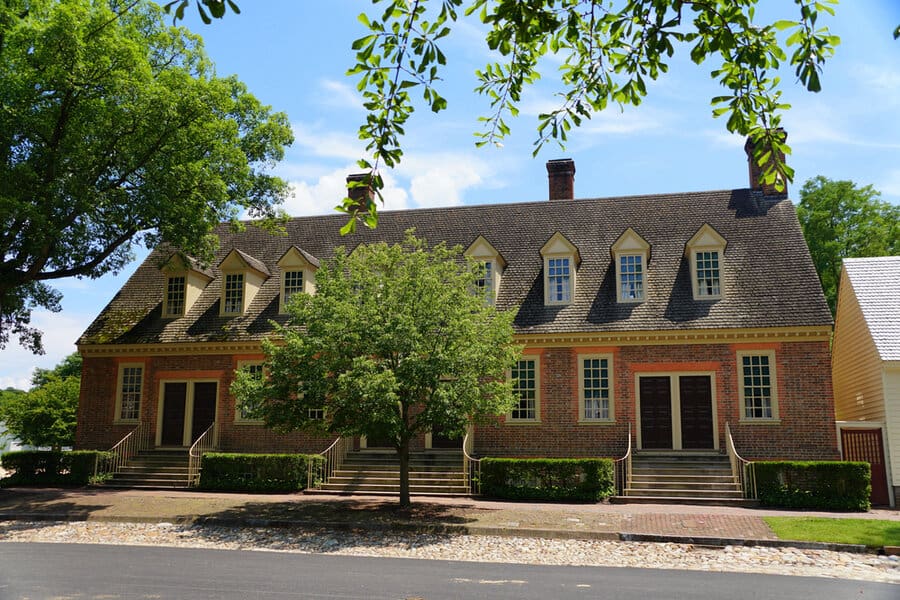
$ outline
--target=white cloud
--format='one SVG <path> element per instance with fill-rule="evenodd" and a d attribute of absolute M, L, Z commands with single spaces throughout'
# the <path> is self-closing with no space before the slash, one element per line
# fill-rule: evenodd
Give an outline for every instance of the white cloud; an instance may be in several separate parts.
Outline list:
<path fill-rule="evenodd" d="M 738 134 L 730 133 L 726 131 L 716 130 L 707 130 L 702 133 L 703 137 L 709 139 L 714 145 L 727 148 L 743 148 L 745 143 L 745 137 Z"/>
<path fill-rule="evenodd" d="M 877 140 L 877 136 L 891 131 L 888 127 L 879 132 L 874 132 L 862 129 L 853 133 L 849 133 L 848 117 L 836 111 L 830 106 L 820 101 L 815 101 L 806 106 L 794 106 L 784 119 L 784 126 L 788 133 L 788 143 L 813 145 L 826 144 L 839 144 L 860 147 L 882 149 L 900 149 L 900 143 Z"/>
<path fill-rule="evenodd" d="M 400 167 L 401 174 L 410 179 L 410 190 L 414 208 L 429 208 L 443 206 L 454 206 L 462 204 L 465 190 L 482 184 L 491 176 L 491 168 L 487 162 L 461 153 L 439 153 L 435 154 L 415 154 L 407 157 Z"/>
<path fill-rule="evenodd" d="M 851 72 L 859 81 L 862 88 L 871 91 L 887 92 L 892 94 L 896 94 L 900 93 L 900 70 L 894 69 L 885 65 L 877 66 L 869 64 L 863 64 L 852 70 Z"/>
<path fill-rule="evenodd" d="M 303 180 L 291 182 L 293 197 L 287 200 L 283 206 L 289 215 L 298 216 L 332 214 L 333 210 L 347 194 L 346 180 L 347 174 L 359 172 L 359 168 L 353 164 L 340 168 L 331 170 Z M 382 209 L 393 210 L 408 208 L 408 192 L 397 184 L 394 177 L 390 174 L 384 174 L 385 187 L 382 191 L 385 203 Z"/>
<path fill-rule="evenodd" d="M 35 368 L 51 368 L 57 364 L 66 356 L 76 351 L 74 343 L 94 317 L 93 315 L 73 313 L 52 313 L 45 311 L 33 311 L 31 325 L 43 331 L 44 355 L 35 355 L 18 345 L 17 340 L 13 339 L 3 351 L 0 369 L 0 389 L 10 386 L 25 389 L 29 388 L 31 375 Z"/>
<path fill-rule="evenodd" d="M 623 111 L 616 105 L 611 105 L 604 110 L 594 113 L 590 120 L 583 120 L 579 130 L 587 133 L 609 135 L 628 135 L 644 132 L 656 131 L 665 129 L 672 120 L 673 116 L 663 111 L 647 106 L 642 106 L 635 109 L 627 109 Z M 536 117 L 540 114 L 547 114 L 559 109 L 564 102 L 564 98 L 545 97 L 535 98 L 522 103 L 520 107 L 520 114 Z"/>
<path fill-rule="evenodd" d="M 365 146 L 357 136 L 334 130 L 325 129 L 318 125 L 299 122 L 292 124 L 295 139 L 294 146 L 306 154 L 318 157 L 355 161 L 366 155 Z"/>
<path fill-rule="evenodd" d="M 326 105 L 330 108 L 335 109 L 344 109 L 363 110 L 363 102 L 361 97 L 355 87 L 339 81 L 328 79 L 323 79 L 318 82 L 319 93 L 316 98 L 320 104 Z"/>

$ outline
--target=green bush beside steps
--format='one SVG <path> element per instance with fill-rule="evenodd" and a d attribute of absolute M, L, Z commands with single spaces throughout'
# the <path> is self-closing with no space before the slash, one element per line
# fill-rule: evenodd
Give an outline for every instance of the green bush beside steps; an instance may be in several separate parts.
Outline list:
<path fill-rule="evenodd" d="M 83 486 L 94 482 L 95 469 L 113 456 L 110 452 L 86 450 L 68 451 L 24 450 L 4 453 L 0 458 L 0 464 L 10 474 L 0 481 L 0 487 L 23 486 Z"/>
<path fill-rule="evenodd" d="M 615 494 L 613 460 L 597 458 L 573 459 L 552 459 L 484 458 L 481 462 L 481 491 L 484 496 L 504 499 L 545 501 L 549 500 L 588 501 L 595 502 Z"/>
<path fill-rule="evenodd" d="M 865 462 L 809 461 L 760 461 L 752 464 L 755 470 L 758 495 L 762 505 L 772 507 L 855 511 L 866 512 L 870 507 L 871 479 L 870 464 Z"/>
<path fill-rule="evenodd" d="M 324 458 L 318 455 L 290 454 L 248 454 L 226 453 L 205 453 L 202 458 L 199 487 L 205 490 L 220 491 L 271 492 L 296 492 L 306 488 L 308 468 L 311 461 L 318 463 L 324 462 Z"/>

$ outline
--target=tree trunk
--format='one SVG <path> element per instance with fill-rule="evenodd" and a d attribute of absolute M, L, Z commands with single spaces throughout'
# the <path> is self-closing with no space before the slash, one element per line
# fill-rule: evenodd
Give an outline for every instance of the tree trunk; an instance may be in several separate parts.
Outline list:
<path fill-rule="evenodd" d="M 399 456 L 400 466 L 400 507 L 407 507 L 411 505 L 409 485 L 409 441 L 405 439 L 397 450 Z"/>

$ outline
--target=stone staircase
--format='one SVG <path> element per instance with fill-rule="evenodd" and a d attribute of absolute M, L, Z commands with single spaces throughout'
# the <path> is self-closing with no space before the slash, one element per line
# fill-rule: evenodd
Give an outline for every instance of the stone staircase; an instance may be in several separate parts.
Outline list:
<path fill-rule="evenodd" d="M 758 501 L 745 499 L 733 475 L 727 455 L 712 451 L 636 451 L 632 458 L 632 477 L 626 484 L 625 494 L 614 499 L 617 503 L 651 503 L 755 506 Z"/>
<path fill-rule="evenodd" d="M 188 488 L 188 451 L 179 449 L 154 449 L 143 451 L 129 460 L 127 464 L 114 474 L 110 480 L 104 483 L 104 487 L 158 489 L 163 488 Z"/>
<path fill-rule="evenodd" d="M 345 459 L 341 469 L 336 471 L 329 481 L 309 493 L 399 495 L 399 459 L 394 451 L 364 451 L 350 452 Z M 469 493 L 463 468 L 463 455 L 461 451 L 453 450 L 429 450 L 422 452 L 411 452 L 410 457 L 409 479 L 411 495 L 465 496 Z"/>

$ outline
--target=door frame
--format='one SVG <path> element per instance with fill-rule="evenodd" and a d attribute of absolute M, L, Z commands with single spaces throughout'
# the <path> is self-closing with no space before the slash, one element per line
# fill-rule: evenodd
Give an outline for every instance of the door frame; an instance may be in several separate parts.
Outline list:
<path fill-rule="evenodd" d="M 157 416 L 157 422 L 155 440 L 156 447 L 162 446 L 162 432 L 165 383 L 186 383 L 185 414 L 183 427 L 182 446 L 191 447 L 191 435 L 193 428 L 194 406 L 194 383 L 215 383 L 216 387 L 214 423 L 218 423 L 220 413 L 219 408 L 221 389 L 221 381 L 216 378 L 168 378 L 159 380 L 158 391 Z"/>
<path fill-rule="evenodd" d="M 670 395 L 672 426 L 672 450 L 683 450 L 682 443 L 683 443 L 681 423 L 681 404 L 679 380 L 680 376 L 709 376 L 710 382 L 713 434 L 713 446 L 711 450 L 719 450 L 718 412 L 716 376 L 716 371 L 698 370 L 700 371 L 641 371 L 634 374 L 635 421 L 636 435 L 636 449 L 643 449 L 640 410 L 640 377 L 670 377 Z"/>
<path fill-rule="evenodd" d="M 839 454 L 844 461 L 844 453 L 842 436 L 841 432 L 845 429 L 880 429 L 882 436 L 882 451 L 885 467 L 885 475 L 889 499 L 889 507 L 896 508 L 897 501 L 894 491 L 888 441 L 887 429 L 884 422 L 876 421 L 836 421 L 836 434 Z"/>

